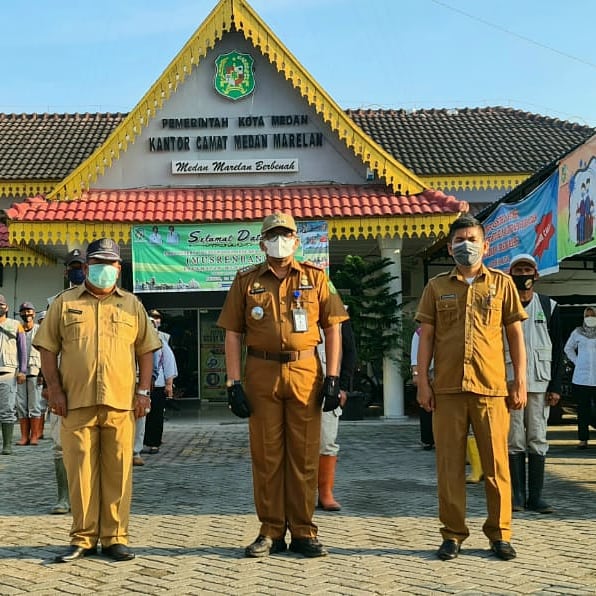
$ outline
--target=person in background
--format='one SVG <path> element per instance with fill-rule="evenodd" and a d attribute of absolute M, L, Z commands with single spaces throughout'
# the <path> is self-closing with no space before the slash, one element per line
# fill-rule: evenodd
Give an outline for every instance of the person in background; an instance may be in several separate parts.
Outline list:
<path fill-rule="evenodd" d="M 357 351 L 353 331 L 349 320 L 341 323 L 341 359 L 339 379 L 340 393 L 340 405 L 332 411 L 323 411 L 321 418 L 321 431 L 319 465 L 318 482 L 318 507 L 326 511 L 341 511 L 341 505 L 335 500 L 333 492 L 339 445 L 336 441 L 339 427 L 339 418 L 348 397 L 347 393 L 352 390 L 352 384 L 357 361 Z M 323 367 L 324 375 L 326 370 L 326 365 L 324 343 L 318 345 L 319 356 Z"/>
<path fill-rule="evenodd" d="M 552 513 L 553 509 L 542 497 L 544 483 L 545 461 L 549 446 L 547 439 L 547 425 L 551 405 L 556 405 L 560 399 L 562 379 L 562 357 L 559 312 L 555 301 L 534 291 L 534 283 L 539 277 L 537 263 L 532 255 L 525 253 L 514 256 L 510 263 L 510 273 L 528 317 L 522 323 L 527 359 L 527 403 L 525 408 L 510 411 L 509 459 L 513 496 L 512 511 L 522 511 L 526 508 L 544 514 Z M 506 351 L 507 378 L 510 382 L 514 378 L 510 354 Z M 526 501 L 526 456 L 527 460 L 527 484 L 528 492 Z"/>
<path fill-rule="evenodd" d="M 225 329 L 225 347 L 228 399 L 231 411 L 241 417 L 248 417 L 255 503 L 261 526 L 257 539 L 244 550 L 247 557 L 262 557 L 287 550 L 286 533 L 291 532 L 290 550 L 308 557 L 326 556 L 328 552 L 317 538 L 317 527 L 313 521 L 316 498 L 321 426 L 321 402 L 325 411 L 335 410 L 340 402 L 339 372 L 341 343 L 340 326 L 348 317 L 339 295 L 323 270 L 313 265 L 297 261 L 294 256 L 300 242 L 294 217 L 286 213 L 275 213 L 265 218 L 262 225 L 260 247 L 267 255 L 265 262 L 239 270 L 228 293 L 217 324 Z M 316 353 L 321 327 L 325 335 L 326 374 L 323 378 L 321 363 Z M 243 341 L 248 348 L 243 382 L 241 370 Z"/>
<path fill-rule="evenodd" d="M 428 451 L 434 449 L 434 438 L 432 428 L 432 411 L 428 411 L 420 407 L 419 423 L 420 427 L 420 438 L 423 449 Z M 417 327 L 412 335 L 411 346 L 411 353 L 410 360 L 411 364 L 412 382 L 416 387 L 418 383 L 418 366 L 417 362 L 420 331 L 420 327 Z M 432 378 L 432 371 L 433 365 L 431 360 L 429 371 L 429 378 Z"/>
<path fill-rule="evenodd" d="M 8 304 L 4 296 L 0 294 L 0 420 L 2 435 L 2 455 L 12 455 L 12 446 L 14 431 L 14 425 L 16 421 L 16 403 L 17 385 L 25 383 L 27 367 L 27 353 L 26 336 L 22 324 L 15 320 L 8 317 Z"/>
<path fill-rule="evenodd" d="M 573 330 L 565 345 L 564 350 L 566 356 L 574 365 L 572 380 L 572 392 L 578 403 L 577 417 L 578 433 L 579 442 L 577 448 L 583 450 L 588 448 L 590 419 L 593 411 L 596 406 L 596 307 L 587 307 L 584 311 L 582 325 Z"/>
<path fill-rule="evenodd" d="M 162 341 L 168 344 L 170 344 L 171 335 L 161 330 L 163 317 L 161 313 L 156 309 L 152 309 L 147 313 L 152 321 L 154 326 L 157 330 L 159 336 Z"/>
<path fill-rule="evenodd" d="M 51 304 L 34 340 L 34 346 L 40 351 L 43 373 L 48 389 L 48 406 L 52 412 L 62 417 L 61 436 L 73 519 L 70 548 L 53 560 L 57 563 L 67 563 L 95 553 L 100 540 L 103 554 L 116 561 L 131 560 L 135 555 L 127 546 L 132 484 L 132 459 L 134 418 L 146 415 L 150 408 L 150 389 L 152 366 L 152 352 L 160 347 L 160 340 L 149 322 L 142 304 L 134 295 L 119 288 L 117 282 L 121 268 L 119 244 L 108 238 L 102 238 L 89 243 L 84 267 L 85 279 L 83 285 L 63 291 Z M 139 368 L 139 382 L 135 389 L 136 361 Z"/>
<path fill-rule="evenodd" d="M 151 412 L 146 416 L 144 442 L 146 448 L 145 453 L 154 454 L 159 452 L 162 441 L 166 400 L 173 398 L 174 380 L 178 375 L 175 357 L 173 352 L 164 336 L 160 336 L 162 347 L 153 353 L 153 387 L 151 393 Z M 152 324 L 156 327 L 155 320 L 150 317 Z"/>
<path fill-rule="evenodd" d="M 429 281 L 423 292 L 416 315 L 421 327 L 418 355 L 418 402 L 428 411 L 433 411 L 433 425 L 436 453 L 439 512 L 443 542 L 436 554 L 442 561 L 458 557 L 462 543 L 470 534 L 465 522 L 466 504 L 465 460 L 468 429 L 471 424 L 477 442 L 485 477 L 485 489 L 488 514 L 482 529 L 490 542 L 491 551 L 500 559 L 511 560 L 517 556 L 511 542 L 511 481 L 508 462 L 509 409 L 522 409 L 526 402 L 526 358 L 521 323 L 527 316 L 511 279 L 506 273 L 484 266 L 482 260 L 488 249 L 482 224 L 471 215 L 462 215 L 450 225 L 447 248 L 456 263 L 451 272 L 440 274 Z M 514 370 L 514 380 L 508 385 L 505 371 L 503 328 L 507 337 Z M 431 385 L 428 372 L 434 356 L 434 377 Z"/>
<path fill-rule="evenodd" d="M 26 339 L 27 360 L 28 364 L 25 383 L 17 385 L 17 392 L 16 403 L 21 432 L 21 439 L 15 444 L 23 446 L 30 444 L 36 446 L 43 435 L 43 424 L 45 412 L 42 395 L 41 362 L 39 352 L 31 345 L 39 326 L 35 321 L 36 310 L 31 302 L 24 302 L 18 307 Z"/>

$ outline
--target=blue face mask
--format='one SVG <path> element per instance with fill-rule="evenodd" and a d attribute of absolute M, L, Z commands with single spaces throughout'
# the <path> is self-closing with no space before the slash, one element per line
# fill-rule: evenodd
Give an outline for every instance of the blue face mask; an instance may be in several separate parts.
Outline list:
<path fill-rule="evenodd" d="M 81 285 L 85 279 L 85 275 L 83 269 L 73 269 L 68 271 L 68 279 L 71 284 L 76 285 Z"/>
<path fill-rule="evenodd" d="M 93 264 L 88 266 L 88 273 L 87 278 L 90 283 L 94 286 L 101 289 L 108 289 L 114 286 L 118 278 L 119 271 L 115 266 L 107 264 Z"/>

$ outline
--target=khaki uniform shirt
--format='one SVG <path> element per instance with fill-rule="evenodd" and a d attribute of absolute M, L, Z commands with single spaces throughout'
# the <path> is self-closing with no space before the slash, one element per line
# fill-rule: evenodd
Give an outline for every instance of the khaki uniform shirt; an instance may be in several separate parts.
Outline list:
<path fill-rule="evenodd" d="M 340 297 L 323 270 L 313 265 L 294 260 L 285 279 L 279 280 L 265 262 L 238 272 L 227 296 L 217 324 L 228 330 L 244 334 L 246 346 L 270 352 L 299 351 L 315 347 L 321 340 L 319 326 L 324 329 L 340 323 L 349 318 Z M 299 294 L 298 300 L 301 307 L 307 311 L 308 328 L 307 332 L 294 332 L 292 311 L 296 306 L 295 292 Z"/>
<path fill-rule="evenodd" d="M 418 322 L 434 325 L 434 374 L 433 389 L 436 394 L 468 392 L 490 396 L 507 396 L 503 332 L 503 327 L 517 321 L 524 321 L 527 316 L 511 278 L 506 273 L 483 266 L 471 285 L 455 268 L 449 273 L 444 273 L 430 280 L 423 292 L 416 315 Z"/>
<path fill-rule="evenodd" d="M 133 410 L 136 377 L 136 356 L 151 352 L 161 347 L 161 342 L 141 303 L 133 294 L 118 288 L 110 295 L 100 300 L 87 291 L 84 284 L 64 291 L 53 301 L 33 341 L 34 346 L 60 355 L 59 372 L 62 385 L 67 397 L 69 409 L 103 405 L 122 410 Z"/>

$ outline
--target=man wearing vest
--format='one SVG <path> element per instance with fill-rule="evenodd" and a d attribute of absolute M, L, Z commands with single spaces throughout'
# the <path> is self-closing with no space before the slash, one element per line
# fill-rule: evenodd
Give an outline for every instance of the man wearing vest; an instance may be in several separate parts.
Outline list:
<path fill-rule="evenodd" d="M 14 426 L 16 419 L 16 386 L 25 382 L 27 367 L 27 352 L 25 332 L 22 325 L 17 321 L 7 317 L 8 305 L 4 296 L 0 294 L 0 420 L 3 442 L 2 455 L 10 455 L 12 451 L 12 445 Z"/>
<path fill-rule="evenodd" d="M 41 372 L 41 363 L 39 351 L 32 346 L 32 341 L 39 327 L 35 320 L 36 311 L 34 305 L 30 302 L 23 302 L 19 308 L 19 314 L 21 318 L 26 340 L 27 360 L 28 364 L 25 383 L 19 384 L 17 390 L 16 406 L 21 430 L 21 438 L 16 445 L 37 445 L 43 434 L 43 426 L 45 411 L 45 405 L 42 397 Z"/>
<path fill-rule="evenodd" d="M 548 450 L 547 428 L 550 406 L 558 403 L 561 391 L 562 359 L 559 313 L 556 303 L 548 297 L 534 292 L 534 283 L 539 277 L 536 259 L 531 254 L 519 254 L 512 259 L 509 270 L 529 318 L 522 322 L 527 358 L 527 405 L 521 410 L 512 410 L 508 443 L 510 469 L 512 485 L 512 511 L 523 511 L 527 509 L 541 513 L 552 513 L 552 507 L 542 499 L 546 454 Z M 507 350 L 506 357 L 508 382 L 513 378 L 513 373 L 510 354 Z M 528 492 L 526 496 L 526 453 L 528 463 L 527 483 Z"/>

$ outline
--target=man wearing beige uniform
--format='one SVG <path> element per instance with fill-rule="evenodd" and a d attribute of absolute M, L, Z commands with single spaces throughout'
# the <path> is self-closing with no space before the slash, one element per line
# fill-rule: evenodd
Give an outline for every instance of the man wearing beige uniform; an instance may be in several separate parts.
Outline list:
<path fill-rule="evenodd" d="M 127 547 L 132 483 L 132 454 L 135 417 L 145 416 L 150 409 L 150 388 L 153 363 L 152 352 L 160 347 L 161 343 L 136 296 L 117 287 L 121 261 L 118 244 L 111 239 L 103 238 L 90 243 L 87 251 L 84 284 L 62 292 L 52 303 L 34 341 L 41 354 L 42 370 L 48 389 L 48 408 L 62 418 L 61 435 L 64 463 L 66 467 L 73 520 L 71 532 L 71 545 L 65 553 L 55 558 L 55 562 L 69 562 L 95 553 L 100 540 L 103 554 L 117 561 L 130 560 L 135 556 Z M 139 367 L 139 383 L 135 390 L 136 361 Z"/>

